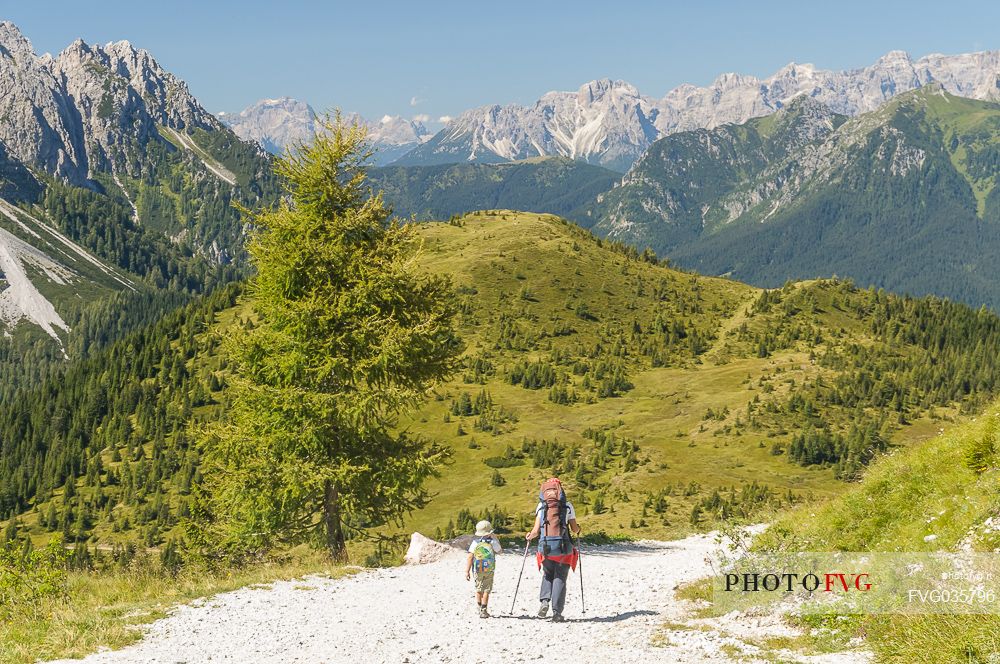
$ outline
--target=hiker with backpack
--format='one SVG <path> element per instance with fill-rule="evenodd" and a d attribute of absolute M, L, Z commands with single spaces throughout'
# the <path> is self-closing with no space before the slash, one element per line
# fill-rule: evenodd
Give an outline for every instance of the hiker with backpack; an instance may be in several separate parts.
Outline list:
<path fill-rule="evenodd" d="M 578 553 L 571 538 L 570 530 L 579 535 L 581 529 L 577 523 L 573 505 L 568 502 L 560 481 L 556 478 L 551 478 L 542 483 L 539 494 L 539 501 L 535 511 L 536 515 L 532 530 L 526 533 L 526 541 L 529 542 L 540 535 L 536 557 L 543 576 L 540 591 L 540 607 L 537 614 L 540 618 L 546 617 L 551 606 L 553 622 L 564 622 L 563 609 L 565 604 L 567 579 L 569 571 L 576 568 Z"/>
<path fill-rule="evenodd" d="M 475 571 L 475 587 L 477 604 L 479 608 L 479 614 L 481 618 L 490 618 L 487 607 L 494 579 L 496 560 L 496 554 L 503 552 L 499 541 L 494 535 L 493 527 L 489 521 L 484 520 L 477 523 L 476 531 L 469 548 L 465 573 L 466 580 L 470 580 L 470 571 Z"/>

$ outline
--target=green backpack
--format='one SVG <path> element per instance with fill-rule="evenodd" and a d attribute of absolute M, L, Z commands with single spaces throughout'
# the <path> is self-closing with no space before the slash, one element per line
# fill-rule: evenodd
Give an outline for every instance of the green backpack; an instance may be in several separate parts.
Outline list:
<path fill-rule="evenodd" d="M 492 537 L 484 537 L 477 540 L 473 550 L 474 570 L 478 574 L 495 570 L 495 553 L 492 544 Z"/>

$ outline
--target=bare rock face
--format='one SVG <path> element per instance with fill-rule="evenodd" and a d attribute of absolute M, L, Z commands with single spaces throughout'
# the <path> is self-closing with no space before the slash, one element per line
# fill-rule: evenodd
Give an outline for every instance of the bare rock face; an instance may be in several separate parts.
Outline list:
<path fill-rule="evenodd" d="M 449 540 L 445 543 L 450 546 L 467 552 L 475 536 L 471 534 L 464 534 Z"/>
<path fill-rule="evenodd" d="M 287 97 L 273 99 L 262 99 L 238 113 L 220 113 L 219 117 L 225 123 L 241 138 L 258 142 L 268 151 L 277 154 L 296 144 L 310 140 L 316 131 L 316 113 L 307 103 Z"/>
<path fill-rule="evenodd" d="M 85 179 L 87 168 L 87 159 L 81 135 L 73 130 L 72 119 L 75 109 L 72 101 L 61 87 L 48 67 L 52 58 L 41 59 L 35 56 L 31 44 L 11 22 L 1 22 L 0 27 L 0 116 L 5 119 L 0 125 L 0 137 L 14 157 L 27 164 L 36 165 L 51 174 L 73 181 Z"/>
<path fill-rule="evenodd" d="M 404 559 L 405 564 L 423 564 L 437 561 L 449 556 L 453 556 L 462 552 L 462 550 L 449 544 L 441 543 L 426 537 L 415 531 L 411 537 L 410 545 Z"/>
<path fill-rule="evenodd" d="M 1 22 L 0 27 L 0 118 L 0 139 L 16 159 L 76 185 L 89 186 L 95 172 L 124 172 L 136 177 L 141 175 L 142 148 L 158 137 L 157 124 L 179 130 L 200 127 L 206 129 L 221 128 L 221 123 L 199 105 L 184 83 L 162 68 L 147 52 L 123 41 L 96 47 L 77 40 L 56 57 L 35 55 L 30 43 L 12 22 Z"/>

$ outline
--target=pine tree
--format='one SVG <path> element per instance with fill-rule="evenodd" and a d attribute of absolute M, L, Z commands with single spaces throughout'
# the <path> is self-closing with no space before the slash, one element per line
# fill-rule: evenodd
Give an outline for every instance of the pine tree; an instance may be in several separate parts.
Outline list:
<path fill-rule="evenodd" d="M 425 502 L 424 480 L 434 472 L 447 453 L 438 447 L 395 431 L 397 416 L 420 403 L 430 385 L 455 371 L 460 344 L 454 329 L 455 299 L 446 278 L 419 275 L 408 256 L 415 249 L 410 227 L 397 225 L 380 195 L 365 187 L 366 163 L 372 154 L 362 125 L 343 123 L 338 113 L 310 144 L 300 146 L 276 164 L 291 199 L 273 210 L 247 214 L 254 231 L 247 247 L 257 274 L 249 284 L 257 319 L 254 328 L 238 328 L 226 343 L 236 371 L 230 380 L 232 403 L 227 422 L 212 426 L 205 437 L 208 518 L 214 518 L 224 544 L 243 550 L 260 550 L 280 541 L 308 541 L 323 544 L 334 558 L 343 559 L 348 536 L 365 536 L 366 528 L 394 521 Z"/>
<path fill-rule="evenodd" d="M 690 520 L 691 525 L 696 526 L 700 523 L 702 516 L 702 509 L 699 504 L 695 504 L 692 509 Z"/>

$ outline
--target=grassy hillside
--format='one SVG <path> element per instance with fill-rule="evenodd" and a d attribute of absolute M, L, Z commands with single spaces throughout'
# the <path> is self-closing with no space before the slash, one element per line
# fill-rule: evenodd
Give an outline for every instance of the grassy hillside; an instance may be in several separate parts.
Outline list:
<path fill-rule="evenodd" d="M 433 487 L 439 496 L 407 526 L 431 532 L 458 521 L 460 509 L 481 513 L 496 504 L 515 519 L 530 510 L 538 481 L 554 471 L 569 480 L 588 528 L 661 537 L 686 532 L 717 516 L 772 509 L 807 498 L 835 493 L 867 463 L 872 448 L 919 439 L 938 429 L 937 420 L 980 405 L 946 376 L 925 377 L 932 358 L 920 349 L 928 343 L 904 332 L 954 312 L 947 325 L 985 325 L 995 344 L 996 317 L 976 313 L 940 302 L 905 300 L 835 282 L 806 282 L 767 293 L 735 282 L 680 273 L 597 243 L 574 227 L 546 216 L 503 213 L 467 216 L 457 225 L 433 224 L 423 231 L 422 263 L 430 270 L 451 273 L 463 299 L 462 332 L 468 343 L 466 374 L 442 388 L 409 427 L 450 443 L 455 463 Z M 593 372 L 602 362 L 621 367 L 630 387 L 604 397 Z M 507 421 L 496 426 L 461 405 L 465 394 L 472 403 L 481 392 L 490 395 L 488 413 L 505 412 Z"/>
<path fill-rule="evenodd" d="M 424 407 L 400 425 L 446 444 L 453 457 L 430 488 L 437 495 L 396 532 L 467 530 L 478 515 L 488 514 L 504 531 L 524 527 L 539 480 L 554 473 L 564 477 L 586 530 L 663 537 L 709 527 L 718 519 L 736 515 L 759 518 L 795 503 L 840 493 L 880 451 L 927 437 L 962 413 L 975 413 L 1000 384 L 1000 318 L 936 299 L 902 298 L 833 281 L 806 282 L 771 291 L 672 270 L 626 247 L 602 242 L 569 222 L 545 215 L 498 211 L 420 227 L 413 257 L 423 269 L 452 276 L 461 313 L 460 332 L 466 344 L 464 367 L 454 379 L 435 390 Z M 219 338 L 235 320 L 252 315 L 248 302 L 234 306 L 233 290 L 192 305 L 12 400 L 0 415 L 0 515 L 16 518 L 11 535 L 43 541 L 55 532 L 120 558 L 128 542 L 163 548 L 178 538 L 201 476 L 190 426 L 224 410 L 227 362 L 219 353 Z"/>
<path fill-rule="evenodd" d="M 760 547 L 810 551 L 831 550 L 862 551 L 997 551 L 1000 546 L 1000 530 L 996 523 L 1000 505 L 1000 462 L 997 433 L 1000 422 L 1000 404 L 993 404 L 979 417 L 959 427 L 953 427 L 919 445 L 884 457 L 871 466 L 863 481 L 825 503 L 794 510 L 780 518 L 757 543 Z M 883 662 L 991 662 L 1000 652 L 1000 617 L 994 615 L 932 616 L 887 616 L 855 617 L 841 624 L 857 634 L 864 634 Z"/>

